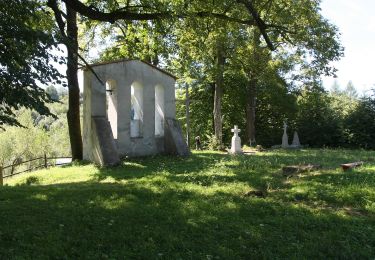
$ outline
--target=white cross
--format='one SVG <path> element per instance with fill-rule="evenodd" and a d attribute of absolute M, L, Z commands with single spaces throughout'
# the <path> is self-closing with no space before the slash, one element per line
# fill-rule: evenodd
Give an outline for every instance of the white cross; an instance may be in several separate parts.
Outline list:
<path fill-rule="evenodd" d="M 238 136 L 238 133 L 242 130 L 238 129 L 238 126 L 236 125 L 234 125 L 234 129 L 231 129 L 231 132 L 233 132 L 235 136 Z"/>

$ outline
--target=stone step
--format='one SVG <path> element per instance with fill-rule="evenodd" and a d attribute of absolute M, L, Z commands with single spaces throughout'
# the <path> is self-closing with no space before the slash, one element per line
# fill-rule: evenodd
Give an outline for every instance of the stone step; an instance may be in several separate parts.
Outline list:
<path fill-rule="evenodd" d="M 190 151 L 187 145 L 185 140 L 179 123 L 176 119 L 166 118 L 165 125 L 165 149 L 168 154 L 183 156 L 188 156 L 190 155 Z"/>
<path fill-rule="evenodd" d="M 95 138 L 94 145 L 93 149 L 95 149 L 98 151 L 93 151 L 98 157 L 99 161 L 102 166 L 114 166 L 119 164 L 120 160 L 115 141 L 109 121 L 106 117 L 92 117 L 93 126 L 93 130 Z"/>

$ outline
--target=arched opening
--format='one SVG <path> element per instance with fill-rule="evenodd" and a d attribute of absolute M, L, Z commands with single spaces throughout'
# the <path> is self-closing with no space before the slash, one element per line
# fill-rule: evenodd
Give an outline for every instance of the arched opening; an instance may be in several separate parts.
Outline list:
<path fill-rule="evenodd" d="M 160 85 L 156 85 L 155 88 L 155 136 L 164 136 L 164 87 Z"/>
<path fill-rule="evenodd" d="M 117 89 L 116 82 L 113 80 L 108 80 L 106 83 L 106 112 L 107 118 L 110 123 L 114 139 L 117 139 Z"/>
<path fill-rule="evenodd" d="M 130 130 L 131 137 L 141 137 L 143 132 L 143 88 L 142 84 L 138 82 L 134 82 L 131 86 L 131 132 Z"/>

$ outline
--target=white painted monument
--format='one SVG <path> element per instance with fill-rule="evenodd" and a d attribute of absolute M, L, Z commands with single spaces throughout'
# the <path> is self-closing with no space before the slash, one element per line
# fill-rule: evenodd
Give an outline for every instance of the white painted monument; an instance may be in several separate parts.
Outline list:
<path fill-rule="evenodd" d="M 95 76 L 93 72 L 87 68 L 83 68 L 84 72 L 83 145 L 84 159 L 92 161 L 102 165 L 114 165 L 120 162 L 120 157 L 129 156 L 143 156 L 163 153 L 181 155 L 185 156 L 189 154 L 189 150 L 184 140 L 180 126 L 175 117 L 176 112 L 175 101 L 175 77 L 169 73 L 148 63 L 138 60 L 121 60 L 110 62 L 94 64 L 90 66 L 99 78 Z"/>
<path fill-rule="evenodd" d="M 241 145 L 241 140 L 238 134 L 241 130 L 240 129 L 239 130 L 237 125 L 234 125 L 234 129 L 231 130 L 234 134 L 231 140 L 231 148 L 230 153 L 233 154 L 241 154 L 243 153 Z"/>
<path fill-rule="evenodd" d="M 288 148 L 289 146 L 288 141 L 287 128 L 287 124 L 285 120 L 284 122 L 284 132 L 282 138 L 282 143 L 281 147 L 284 148 Z"/>

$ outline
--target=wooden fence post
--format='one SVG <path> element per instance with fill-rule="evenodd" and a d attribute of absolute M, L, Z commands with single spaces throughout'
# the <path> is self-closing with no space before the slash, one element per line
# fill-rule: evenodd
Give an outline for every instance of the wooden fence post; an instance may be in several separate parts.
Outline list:
<path fill-rule="evenodd" d="M 45 152 L 44 155 L 44 166 L 46 169 L 48 165 L 47 162 L 47 156 Z"/>
<path fill-rule="evenodd" d="M 0 186 L 3 186 L 3 168 L 0 164 Z"/>

